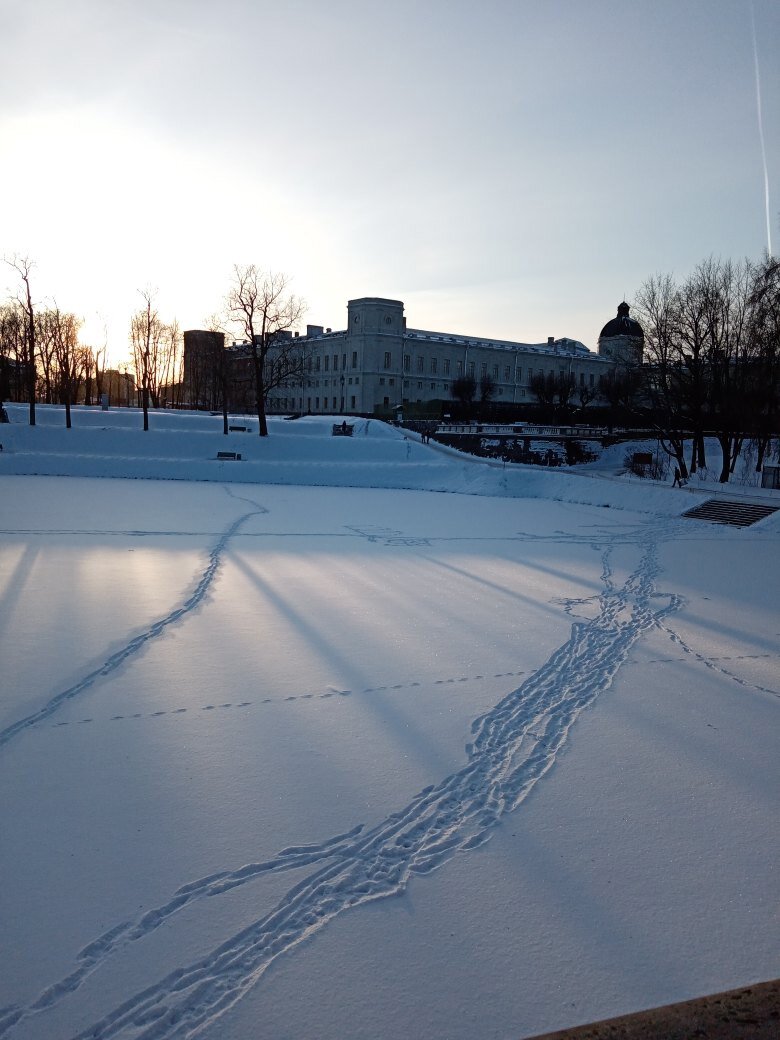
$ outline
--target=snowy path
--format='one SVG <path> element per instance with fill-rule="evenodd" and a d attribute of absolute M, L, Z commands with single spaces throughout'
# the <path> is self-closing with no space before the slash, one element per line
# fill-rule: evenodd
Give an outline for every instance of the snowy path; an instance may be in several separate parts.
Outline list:
<path fill-rule="evenodd" d="M 170 1038 L 194 1035 L 242 998 L 273 961 L 350 908 L 401 893 L 411 878 L 435 870 L 459 851 L 466 852 L 484 843 L 503 815 L 517 807 L 540 778 L 551 768 L 577 716 L 609 685 L 639 638 L 682 605 L 679 595 L 655 592 L 659 569 L 656 545 L 646 528 L 636 568 L 623 584 L 615 584 L 611 564 L 614 542 L 637 545 L 636 533 L 617 535 L 602 544 L 602 590 L 595 603 L 596 615 L 589 620 L 574 620 L 569 639 L 523 684 L 473 723 L 466 766 L 424 790 L 403 808 L 367 830 L 359 825 L 322 843 L 287 848 L 268 860 L 217 873 L 180 887 L 167 902 L 103 933 L 81 951 L 76 969 L 24 1007 L 6 1008 L 0 1018 L 0 1036 L 28 1017 L 40 1015 L 77 989 L 121 947 L 144 939 L 183 907 L 230 890 L 266 874 L 315 867 L 269 912 L 195 961 L 180 966 L 115 1008 L 78 1036 L 85 1038 Z M 244 521 L 259 509 L 237 519 L 221 536 L 195 592 L 187 603 L 154 625 L 106 663 L 113 668 L 201 601 L 218 565 L 222 550 Z M 105 672 L 100 668 L 47 704 L 47 715 Z M 7 738 L 40 720 L 37 715 L 21 721 Z M 586 601 L 568 601 L 566 606 L 571 614 Z"/>

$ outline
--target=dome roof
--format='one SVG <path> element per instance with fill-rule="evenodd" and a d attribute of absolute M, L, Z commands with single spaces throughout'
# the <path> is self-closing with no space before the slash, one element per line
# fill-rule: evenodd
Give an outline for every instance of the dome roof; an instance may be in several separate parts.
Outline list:
<path fill-rule="evenodd" d="M 612 337 L 623 336 L 635 337 L 640 339 L 644 338 L 642 327 L 637 321 L 629 317 L 630 306 L 624 301 L 619 304 L 617 311 L 617 316 L 608 322 L 603 328 L 600 334 L 599 339 Z"/>

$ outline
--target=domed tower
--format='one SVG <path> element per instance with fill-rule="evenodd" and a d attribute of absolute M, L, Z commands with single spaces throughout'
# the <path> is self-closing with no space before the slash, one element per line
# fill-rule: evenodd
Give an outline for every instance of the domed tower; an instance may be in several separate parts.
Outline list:
<path fill-rule="evenodd" d="M 624 301 L 619 304 L 616 317 L 611 320 L 603 327 L 598 340 L 598 354 L 623 365 L 641 364 L 642 358 L 644 335 L 641 325 L 629 316 L 630 306 Z"/>

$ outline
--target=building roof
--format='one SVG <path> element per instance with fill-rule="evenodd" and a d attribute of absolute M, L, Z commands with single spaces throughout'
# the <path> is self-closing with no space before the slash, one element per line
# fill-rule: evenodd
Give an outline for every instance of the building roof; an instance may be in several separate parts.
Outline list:
<path fill-rule="evenodd" d="M 598 358 L 586 346 L 578 341 L 565 337 L 544 343 L 525 343 L 482 337 L 414 329 L 406 329 L 403 334 L 405 342 L 411 340 L 494 349 L 498 349 L 516 352 L 531 352 L 541 354 Z"/>
<path fill-rule="evenodd" d="M 628 336 L 643 339 L 644 335 L 640 324 L 629 316 L 630 306 L 624 301 L 619 304 L 617 311 L 617 316 L 608 322 L 603 328 L 600 334 L 599 339 L 621 336 Z"/>

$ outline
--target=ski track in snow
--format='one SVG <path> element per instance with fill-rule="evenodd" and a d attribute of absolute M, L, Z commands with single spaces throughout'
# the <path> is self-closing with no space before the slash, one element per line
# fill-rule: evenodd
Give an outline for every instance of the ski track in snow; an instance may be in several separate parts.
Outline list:
<path fill-rule="evenodd" d="M 637 640 L 684 604 L 680 595 L 655 592 L 655 579 L 660 571 L 654 539 L 645 532 L 639 564 L 621 587 L 615 584 L 611 564 L 612 545 L 602 546 L 602 584 L 597 616 L 587 621 L 573 620 L 570 637 L 535 673 L 472 724 L 473 739 L 466 747 L 468 759 L 463 768 L 420 792 L 407 806 L 366 830 L 362 824 L 325 842 L 286 848 L 270 860 L 214 874 L 180 887 L 168 902 L 104 933 L 79 952 L 76 970 L 44 991 L 28 1007 L 6 1007 L 0 1014 L 0 1037 L 23 1020 L 46 1011 L 75 990 L 117 950 L 148 935 L 184 907 L 202 898 L 219 894 L 268 874 L 309 866 L 315 867 L 270 911 L 192 963 L 181 966 L 120 1004 L 74 1040 L 170 1040 L 197 1035 L 250 991 L 277 956 L 289 952 L 344 911 L 368 902 L 401 894 L 412 877 L 432 872 L 458 852 L 484 845 L 503 815 L 515 809 L 553 764 L 578 716 L 609 686 Z"/>
<path fill-rule="evenodd" d="M 230 541 L 244 523 L 253 516 L 269 512 L 265 507 L 251 500 L 235 494 L 229 487 L 223 488 L 230 497 L 251 504 L 253 508 L 234 520 L 221 535 L 209 554 L 207 566 L 201 575 L 194 590 L 184 601 L 162 618 L 157 620 L 76 683 L 52 697 L 48 702 L 35 712 L 9 725 L 0 731 L 0 748 L 20 734 L 51 717 L 65 704 L 72 700 L 123 665 L 126 661 L 145 647 L 148 642 L 161 636 L 169 626 L 179 621 L 200 606 L 218 570 L 223 553 Z"/>

